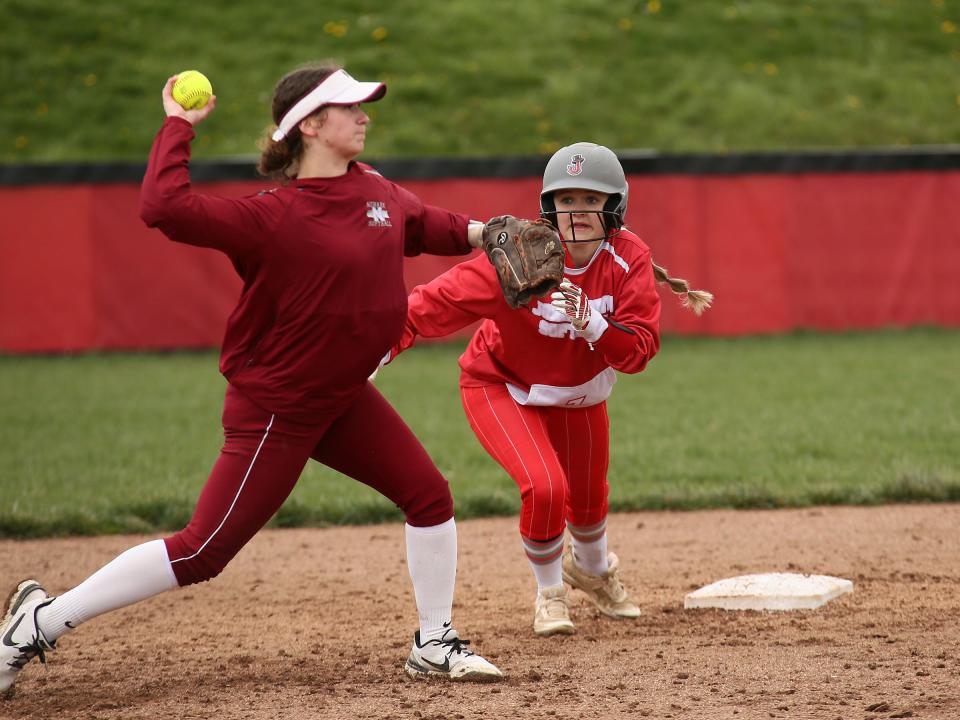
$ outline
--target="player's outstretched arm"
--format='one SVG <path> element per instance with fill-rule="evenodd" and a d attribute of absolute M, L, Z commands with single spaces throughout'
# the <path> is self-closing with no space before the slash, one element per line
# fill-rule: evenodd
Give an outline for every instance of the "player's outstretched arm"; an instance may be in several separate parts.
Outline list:
<path fill-rule="evenodd" d="M 225 198 L 193 192 L 189 176 L 190 144 L 195 136 L 193 125 L 209 116 L 215 105 L 216 98 L 212 95 L 204 107 L 187 110 L 174 99 L 173 88 L 178 76 L 169 77 L 162 91 L 163 108 L 168 118 L 155 137 L 141 187 L 140 216 L 147 226 L 158 228 L 172 240 L 198 246 L 216 248 L 235 258 L 244 256 L 260 245 L 285 211 L 285 205 L 272 193 L 241 199 Z M 189 124 L 168 121 L 172 117 L 184 120 Z"/>

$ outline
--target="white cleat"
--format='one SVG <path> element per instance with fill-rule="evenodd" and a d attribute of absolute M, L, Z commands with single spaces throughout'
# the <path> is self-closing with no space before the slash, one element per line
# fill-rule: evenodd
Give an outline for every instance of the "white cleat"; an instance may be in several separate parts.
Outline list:
<path fill-rule="evenodd" d="M 619 560 L 613 552 L 608 554 L 608 570 L 601 575 L 592 575 L 584 571 L 576 564 L 572 550 L 568 548 L 563 555 L 562 564 L 563 579 L 573 588 L 581 590 L 603 615 L 616 619 L 633 619 L 639 617 L 641 613 L 640 608 L 629 596 L 619 579 Z"/>
<path fill-rule="evenodd" d="M 570 635 L 575 633 L 575 627 L 570 618 L 569 609 L 569 596 L 566 586 L 561 583 L 560 585 L 541 589 L 538 592 L 535 604 L 535 613 L 533 626 L 535 634 L 541 636 L 550 636 L 556 634 Z"/>
<path fill-rule="evenodd" d="M 419 630 L 415 634 L 414 643 L 404 668 L 409 676 L 415 679 L 434 677 L 455 681 L 489 682 L 500 680 L 504 676 L 499 669 L 480 656 L 465 648 L 469 641 L 460 639 L 455 629 L 449 628 L 439 640 L 429 640 L 421 646 Z"/>
<path fill-rule="evenodd" d="M 53 601 L 36 580 L 24 580 L 18 584 L 11 594 L 6 607 L 6 613 L 0 628 L 0 693 L 9 696 L 19 673 L 26 663 L 38 655 L 42 664 L 46 662 L 45 652 L 55 648 L 55 643 L 48 642 L 38 628 L 36 622 L 37 609 Z"/>

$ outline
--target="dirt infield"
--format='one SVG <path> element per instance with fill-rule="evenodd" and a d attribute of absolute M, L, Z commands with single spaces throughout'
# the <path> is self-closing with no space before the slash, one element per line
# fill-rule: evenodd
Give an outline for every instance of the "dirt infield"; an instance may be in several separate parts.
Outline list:
<path fill-rule="evenodd" d="M 610 518 L 611 548 L 621 555 L 624 579 L 645 611 L 637 622 L 605 621 L 578 599 L 574 607 L 577 635 L 537 640 L 531 633 L 533 582 L 520 549 L 514 518 L 460 523 L 460 561 L 454 624 L 509 676 L 494 686 L 412 682 L 401 670 L 416 621 L 400 525 L 264 532 L 212 583 L 181 590 L 93 621 L 62 639 L 45 672 L 35 661 L 23 672 L 13 699 L 0 703 L 0 717 L 23 719 L 206 718 L 640 718 L 960 718 L 960 505 L 624 514 Z M 855 591 L 817 610 L 773 614 L 682 610 L 685 592 L 722 577 L 769 570 L 834 574 L 854 581 Z M 0 543 L 0 581 L 5 585 L 34 574 L 54 593 L 73 585 L 141 537 L 122 537 Z"/>

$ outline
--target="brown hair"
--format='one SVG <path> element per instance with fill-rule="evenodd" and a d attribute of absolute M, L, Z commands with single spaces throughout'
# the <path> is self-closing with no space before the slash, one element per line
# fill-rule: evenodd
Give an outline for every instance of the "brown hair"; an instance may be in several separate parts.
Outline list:
<path fill-rule="evenodd" d="M 674 278 L 669 275 L 667 269 L 652 262 L 655 279 L 660 283 L 666 283 L 674 293 L 681 296 L 681 305 L 692 310 L 698 317 L 704 310 L 709 309 L 714 298 L 713 294 L 705 290 L 691 290 L 687 281 L 681 278 Z"/>
<path fill-rule="evenodd" d="M 274 178 L 285 184 L 297 176 L 303 145 L 300 132 L 296 127 L 279 141 L 274 141 L 271 136 L 276 127 L 289 109 L 341 66 L 331 61 L 322 61 L 301 66 L 288 73 L 278 81 L 273 93 L 272 110 L 273 126 L 268 127 L 258 144 L 261 154 L 257 169 L 261 175 Z M 319 108 L 314 114 L 322 113 L 326 108 Z"/>

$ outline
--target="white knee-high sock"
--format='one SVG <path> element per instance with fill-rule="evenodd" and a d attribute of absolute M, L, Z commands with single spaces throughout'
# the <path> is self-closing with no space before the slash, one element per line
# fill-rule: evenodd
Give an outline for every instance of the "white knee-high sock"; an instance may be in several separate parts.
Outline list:
<path fill-rule="evenodd" d="M 78 625 L 104 613 L 127 606 L 177 587 L 178 583 L 172 569 L 163 540 L 155 540 L 131 548 L 103 567 L 75 588 L 59 596 L 49 605 L 40 609 L 37 614 L 38 626 L 46 639 L 52 642 Z"/>
<path fill-rule="evenodd" d="M 413 584 L 419 616 L 421 643 L 434 639 L 439 639 L 447 629 L 444 624 L 451 621 L 457 559 L 457 538 L 455 520 L 451 519 L 441 524 L 429 527 L 416 527 L 406 524 L 405 528 L 408 568 Z"/>
<path fill-rule="evenodd" d="M 539 564 L 531 561 L 530 565 L 537 582 L 538 591 L 547 588 L 555 587 L 562 584 L 562 575 L 561 558 L 559 557 L 554 560 L 545 564 Z"/>
<path fill-rule="evenodd" d="M 552 539 L 545 541 L 537 541 L 521 536 L 522 545 L 536 579 L 539 590 L 560 585 L 562 581 L 562 555 L 564 538 L 562 534 Z"/>
<path fill-rule="evenodd" d="M 600 537 L 590 541 L 578 540 L 576 534 L 572 536 L 573 553 L 577 566 L 591 575 L 601 575 L 609 569 L 607 554 L 607 536 L 604 531 Z"/>

